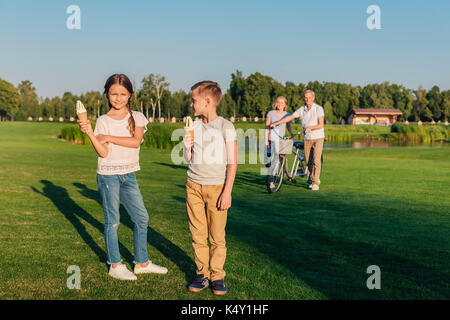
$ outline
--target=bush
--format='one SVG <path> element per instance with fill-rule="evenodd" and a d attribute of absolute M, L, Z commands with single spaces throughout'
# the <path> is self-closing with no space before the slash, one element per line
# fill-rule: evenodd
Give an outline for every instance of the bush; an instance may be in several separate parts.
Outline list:
<path fill-rule="evenodd" d="M 421 125 L 423 126 L 415 125 L 407 125 L 399 123 L 395 123 L 391 128 L 391 132 L 398 134 L 400 140 L 416 142 L 428 142 L 435 141 L 444 140 L 448 141 L 450 136 L 450 130 L 447 126 L 441 125 Z"/>
<path fill-rule="evenodd" d="M 17 121 L 26 121 L 27 119 L 27 115 L 24 111 L 20 110 L 16 112 L 14 116 L 14 120 Z"/>
<path fill-rule="evenodd" d="M 78 125 L 67 125 L 62 128 L 61 133 L 61 138 L 73 143 L 80 144 L 88 145 L 91 144 L 89 137 L 85 134 L 81 132 Z M 93 128 L 95 128 L 95 121 L 91 121 Z"/>
<path fill-rule="evenodd" d="M 161 149 L 170 149 L 180 142 L 182 139 L 181 137 L 179 141 L 171 141 L 171 137 L 174 130 L 179 128 L 183 128 L 183 124 L 150 124 L 147 126 L 148 130 L 144 135 L 144 141 L 142 145 L 144 147 L 154 148 Z M 66 125 L 61 131 L 61 138 L 73 143 L 87 145 L 91 144 L 89 137 L 85 134 L 81 132 L 78 125 Z M 93 128 L 95 128 L 95 122 L 91 121 Z"/>
<path fill-rule="evenodd" d="M 149 124 L 147 127 L 148 129 L 144 136 L 143 146 L 151 148 L 162 149 L 171 149 L 182 140 L 181 136 L 179 141 L 171 141 L 172 134 L 174 130 L 179 129 L 184 127 L 184 124 Z"/>

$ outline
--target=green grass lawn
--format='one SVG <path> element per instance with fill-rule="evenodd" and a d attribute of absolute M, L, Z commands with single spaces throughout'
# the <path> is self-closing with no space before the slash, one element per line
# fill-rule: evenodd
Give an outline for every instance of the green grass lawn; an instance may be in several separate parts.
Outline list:
<path fill-rule="evenodd" d="M 450 299 L 450 264 L 450 148 L 424 148 L 394 147 L 390 148 L 326 150 L 324 156 L 324 168 L 319 192 L 309 191 L 303 182 L 284 184 L 278 194 L 269 195 L 265 190 L 264 177 L 259 174 L 261 165 L 240 165 L 233 193 L 233 204 L 229 212 L 227 231 L 228 257 L 225 265 L 228 296 L 216 297 L 208 289 L 197 294 L 187 291 L 186 286 L 194 276 L 195 268 L 185 208 L 186 166 L 171 164 L 169 150 L 141 149 L 141 169 L 137 176 L 149 215 L 149 254 L 152 261 L 169 268 L 168 275 L 140 275 L 136 282 L 124 282 L 108 277 L 103 233 L 103 216 L 96 185 L 96 155 L 91 146 L 71 144 L 57 138 L 64 123 L 0 123 L 0 299 Z M 129 267 L 133 260 L 132 225 L 123 207 L 119 235 L 122 257 Z M 81 290 L 70 290 L 66 287 L 67 267 L 75 264 L 81 268 Z M 381 270 L 381 290 L 370 290 L 366 288 L 367 268 L 377 264 Z"/>

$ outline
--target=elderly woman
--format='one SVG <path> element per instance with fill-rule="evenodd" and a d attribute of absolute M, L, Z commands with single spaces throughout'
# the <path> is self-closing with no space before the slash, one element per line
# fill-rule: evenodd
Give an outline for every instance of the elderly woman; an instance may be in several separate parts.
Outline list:
<path fill-rule="evenodd" d="M 269 154 L 273 153 L 271 151 L 274 147 L 271 146 L 278 146 L 281 138 L 285 136 L 286 130 L 286 126 L 292 137 L 293 135 L 290 123 L 285 123 L 278 126 L 274 128 L 270 129 L 270 125 L 290 115 L 287 111 L 287 99 L 283 96 L 278 96 L 272 105 L 273 109 L 267 113 L 266 120 L 265 141 L 265 145 Z M 271 174 L 275 166 L 278 159 L 274 159 L 275 163 L 271 165 L 269 170 L 269 174 Z M 268 163 L 268 158 L 265 162 Z"/>

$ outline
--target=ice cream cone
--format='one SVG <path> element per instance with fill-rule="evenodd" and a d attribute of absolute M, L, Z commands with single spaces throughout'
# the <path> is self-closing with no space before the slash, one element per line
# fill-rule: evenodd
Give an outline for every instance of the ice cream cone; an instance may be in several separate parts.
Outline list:
<path fill-rule="evenodd" d="M 80 100 L 77 100 L 76 105 L 76 110 L 78 119 L 84 122 L 88 121 L 87 120 L 87 112 L 83 104 Z"/>
<path fill-rule="evenodd" d="M 194 129 L 186 128 L 185 126 L 185 135 L 188 134 L 190 135 L 193 140 L 194 138 Z"/>
<path fill-rule="evenodd" d="M 77 115 L 78 119 L 84 122 L 88 121 L 87 120 L 87 112 L 82 112 L 84 113 L 77 113 Z"/>
<path fill-rule="evenodd" d="M 189 134 L 193 140 L 194 138 L 194 125 L 191 117 L 188 116 L 186 119 L 185 128 L 184 126 L 185 134 L 185 135 Z"/>

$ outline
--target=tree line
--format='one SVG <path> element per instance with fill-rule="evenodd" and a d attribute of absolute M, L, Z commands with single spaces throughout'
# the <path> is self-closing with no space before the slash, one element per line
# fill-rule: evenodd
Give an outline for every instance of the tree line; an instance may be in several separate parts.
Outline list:
<path fill-rule="evenodd" d="M 404 113 L 398 120 L 420 121 L 445 121 L 450 119 L 450 90 L 441 91 L 438 86 L 434 86 L 428 91 L 421 87 L 413 90 L 400 85 L 387 82 L 367 85 L 363 87 L 344 83 L 314 81 L 296 84 L 292 82 L 280 83 L 271 77 L 257 72 L 245 78 L 240 70 L 231 75 L 230 87 L 225 90 L 219 108 L 219 114 L 225 117 L 264 118 L 266 113 L 272 109 L 272 104 L 277 96 L 285 96 L 288 102 L 288 111 L 292 112 L 304 105 L 303 94 L 307 89 L 314 90 L 316 97 L 315 102 L 324 107 L 326 121 L 330 123 L 339 123 L 346 118 L 351 110 L 357 108 L 398 108 Z M 83 101 L 90 117 L 94 119 L 108 111 L 108 100 L 100 91 L 89 91 L 78 96 L 66 91 L 61 97 L 46 98 L 38 97 L 35 87 L 29 80 L 22 81 L 17 87 L 0 78 L 0 120 L 25 120 L 29 117 L 36 119 L 41 118 L 68 119 L 76 116 L 75 105 L 76 100 Z M 151 74 L 141 80 L 140 85 L 134 84 L 135 91 L 131 100 L 133 109 L 143 112 L 148 118 L 159 119 L 183 118 L 188 115 L 192 115 L 190 93 L 182 90 L 172 92 L 168 89 L 169 85 L 164 76 Z"/>

